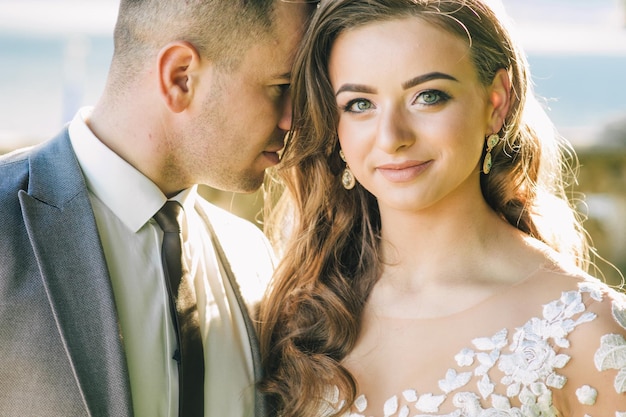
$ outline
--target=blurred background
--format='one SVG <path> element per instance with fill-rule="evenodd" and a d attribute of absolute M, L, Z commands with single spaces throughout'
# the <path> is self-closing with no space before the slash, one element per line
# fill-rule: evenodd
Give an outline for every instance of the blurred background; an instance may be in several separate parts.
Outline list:
<path fill-rule="evenodd" d="M 501 0 L 492 0 L 497 7 L 503 7 L 510 17 L 513 28 L 525 48 L 531 68 L 535 90 L 560 133 L 572 143 L 582 164 L 576 189 L 586 201 L 581 208 L 588 218 L 585 224 L 600 255 L 626 272 L 626 0 Z M 73 116 L 79 106 L 95 104 L 103 88 L 112 52 L 112 33 L 119 0 L 0 0 L 0 154 L 19 147 L 38 143 L 55 135 Z M 202 193 L 213 202 L 258 223 L 262 200 L 260 193 L 245 195 L 218 192 L 204 187 Z M 620 274 L 600 260 L 595 261 L 613 285 L 621 281 Z"/>

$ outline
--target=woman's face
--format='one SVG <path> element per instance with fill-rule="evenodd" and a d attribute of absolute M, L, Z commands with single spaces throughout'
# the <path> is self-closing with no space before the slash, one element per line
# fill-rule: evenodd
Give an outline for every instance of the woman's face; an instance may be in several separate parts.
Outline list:
<path fill-rule="evenodd" d="M 348 164 L 359 182 L 378 199 L 382 214 L 387 209 L 416 211 L 466 203 L 469 198 L 481 198 L 479 180 L 479 164 L 486 136 L 500 129 L 494 121 L 494 109 L 498 104 L 498 76 L 493 86 L 483 86 L 479 81 L 466 43 L 447 32 L 415 17 L 374 23 L 342 33 L 333 45 L 329 63 L 329 73 L 339 112 L 338 137 Z"/>

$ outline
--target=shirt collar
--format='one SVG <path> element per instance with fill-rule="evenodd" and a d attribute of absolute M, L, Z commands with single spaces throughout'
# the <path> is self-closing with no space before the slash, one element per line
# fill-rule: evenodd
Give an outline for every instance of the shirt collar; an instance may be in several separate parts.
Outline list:
<path fill-rule="evenodd" d="M 80 109 L 69 125 L 69 133 L 71 142 L 86 180 L 88 189 L 101 201 L 133 232 L 137 232 L 161 207 L 168 200 L 156 184 L 102 143 L 87 126 L 86 121 L 92 111 L 92 107 L 85 107 Z M 195 186 L 183 191 L 173 198 L 181 203 L 186 210 L 193 208 L 197 191 Z"/>

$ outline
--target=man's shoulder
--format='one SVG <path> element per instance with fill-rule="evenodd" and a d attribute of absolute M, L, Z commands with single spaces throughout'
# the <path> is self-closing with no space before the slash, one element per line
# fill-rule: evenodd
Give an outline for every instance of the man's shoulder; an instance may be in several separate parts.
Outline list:
<path fill-rule="evenodd" d="M 15 197 L 18 191 L 23 190 L 36 199 L 58 207 L 69 201 L 86 188 L 79 164 L 71 143 L 67 127 L 55 136 L 34 146 L 16 150 L 10 153 L 0 157 L 0 193 L 4 196 L 8 195 Z"/>
<path fill-rule="evenodd" d="M 35 144 L 30 146 L 24 147 L 19 148 L 7 153 L 0 156 L 0 167 L 1 167 L 21 162 L 27 159 L 29 154 L 31 153 L 33 148 L 35 148 Z"/>
<path fill-rule="evenodd" d="M 69 145 L 69 141 L 66 129 L 56 136 L 37 144 L 16 149 L 0 156 L 0 187 L 5 187 L 3 186 L 10 182 L 20 181 L 22 177 L 28 174 L 31 162 L 35 155 L 43 155 L 50 154 L 58 157 L 64 150 L 58 146 Z"/>
<path fill-rule="evenodd" d="M 27 147 L 16 149 L 6 154 L 0 155 L 0 172 L 4 172 L 0 179 L 8 179 L 8 175 L 13 172 L 17 172 L 24 171 L 25 167 L 27 167 L 29 157 L 33 150 L 34 146 Z"/>
<path fill-rule="evenodd" d="M 15 150 L 9 153 L 0 156 L 0 204 L 8 198 L 12 200 L 17 198 L 17 192 L 20 190 L 26 190 L 28 186 L 29 168 L 29 157 L 32 151 L 33 147 L 28 147 Z"/>

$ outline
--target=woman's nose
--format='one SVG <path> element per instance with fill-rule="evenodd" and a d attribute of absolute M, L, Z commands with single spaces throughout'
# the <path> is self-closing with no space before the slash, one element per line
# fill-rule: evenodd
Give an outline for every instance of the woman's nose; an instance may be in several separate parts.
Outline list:
<path fill-rule="evenodd" d="M 287 94 L 283 101 L 279 120 L 278 121 L 278 127 L 285 132 L 291 130 L 292 116 L 292 100 L 290 94 Z"/>
<path fill-rule="evenodd" d="M 410 114 L 404 109 L 394 107 L 382 112 L 378 126 L 377 137 L 377 146 L 389 154 L 394 153 L 404 147 L 409 147 L 414 143 L 416 138 L 410 122 Z"/>

